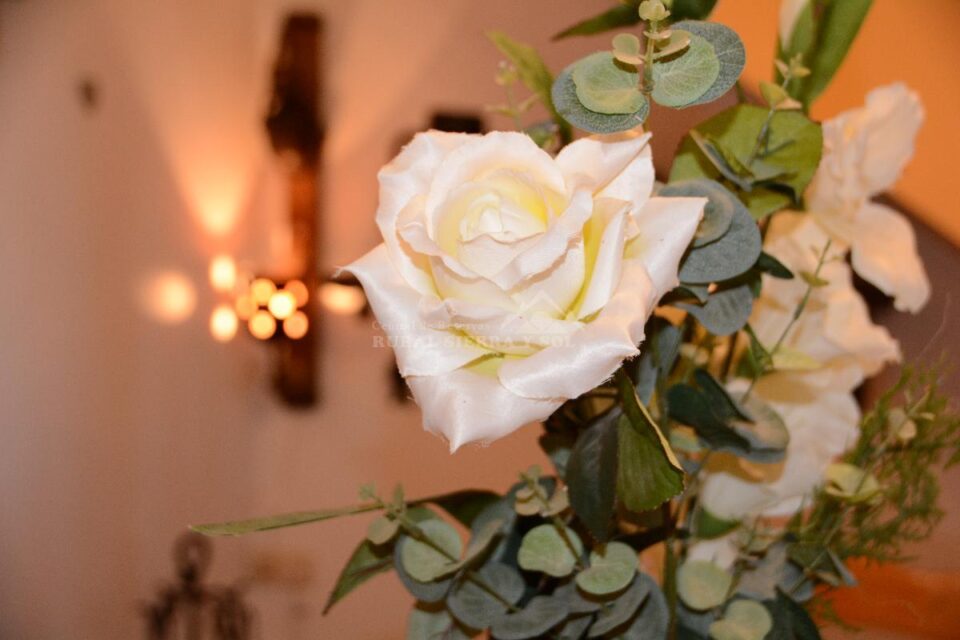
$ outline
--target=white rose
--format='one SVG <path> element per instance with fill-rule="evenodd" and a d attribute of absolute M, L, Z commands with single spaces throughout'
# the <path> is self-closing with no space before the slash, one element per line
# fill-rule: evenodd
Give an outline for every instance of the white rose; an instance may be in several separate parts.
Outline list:
<path fill-rule="evenodd" d="M 821 224 L 843 247 L 851 250 L 853 267 L 859 275 L 893 298 L 897 310 L 917 312 L 924 306 L 930 296 L 930 284 L 917 251 L 915 235 L 909 221 L 897 211 L 870 200 L 892 186 L 913 154 L 915 138 L 924 118 L 923 108 L 916 94 L 901 84 L 894 84 L 869 92 L 864 107 L 845 112 L 823 124 L 824 144 L 823 159 L 807 194 L 809 209 Z"/>
<path fill-rule="evenodd" d="M 577 397 L 610 377 L 624 359 L 637 354 L 645 323 L 660 297 L 677 284 L 678 263 L 696 231 L 706 200 L 701 198 L 650 198 L 654 177 L 648 136 L 633 135 L 607 141 L 588 137 L 566 146 L 555 159 L 522 134 L 497 132 L 481 136 L 430 131 L 418 135 L 379 175 L 381 197 L 376 219 L 385 242 L 347 268 L 361 281 L 374 311 L 396 352 L 397 363 L 423 413 L 424 428 L 448 438 L 452 449 L 473 441 L 489 442 L 550 414 L 566 400 Z"/>

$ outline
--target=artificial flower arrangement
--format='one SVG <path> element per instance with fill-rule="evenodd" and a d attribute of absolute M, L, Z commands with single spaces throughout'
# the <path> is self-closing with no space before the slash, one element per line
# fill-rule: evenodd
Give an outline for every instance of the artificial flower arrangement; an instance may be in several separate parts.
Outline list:
<path fill-rule="evenodd" d="M 760 83 L 763 104 L 750 103 L 737 85 L 746 54 L 735 31 L 705 20 L 716 0 L 626 2 L 567 30 L 561 37 L 625 28 L 605 50 L 576 61 L 554 77 L 533 49 L 496 32 L 490 37 L 507 59 L 498 76 L 519 131 L 472 135 L 429 131 L 418 135 L 380 173 L 380 203 L 376 216 L 384 243 L 346 268 L 361 281 L 429 430 L 448 439 L 452 450 L 471 442 L 490 442 L 528 423 L 543 421 L 541 445 L 555 465 L 551 472 L 531 467 L 505 495 L 472 489 L 410 501 L 399 487 L 387 498 L 364 486 L 360 505 L 194 528 L 210 535 L 234 535 L 379 510 L 335 586 L 328 608 L 378 573 L 394 570 L 417 602 L 406 627 L 410 640 L 469 638 L 484 634 L 497 640 L 606 638 L 751 640 L 820 638 L 818 626 L 830 620 L 829 591 L 855 582 L 847 560 L 897 561 L 903 543 L 925 538 L 939 518 L 935 467 L 957 461 L 960 432 L 932 373 L 908 373 L 864 415 L 852 393 L 867 378 L 901 357 L 897 342 L 872 320 L 852 281 L 854 272 L 893 298 L 899 311 L 917 312 L 930 294 L 910 224 L 899 213 L 872 199 L 893 184 L 910 156 L 924 113 L 916 96 L 901 84 L 874 90 L 863 106 L 818 125 L 805 114 L 841 62 L 871 3 L 863 0 L 789 0 L 783 4 L 774 82 Z M 665 185 L 654 180 L 650 133 L 642 130 L 651 102 L 674 110 L 710 102 L 737 88 L 740 102 L 694 127 L 682 141 Z M 551 121 L 524 126 L 522 120 L 535 100 L 545 106 Z M 522 104 L 512 98 L 520 83 L 532 93 Z M 471 534 L 465 544 L 453 519 Z M 573 127 L 592 135 L 574 140 Z"/>

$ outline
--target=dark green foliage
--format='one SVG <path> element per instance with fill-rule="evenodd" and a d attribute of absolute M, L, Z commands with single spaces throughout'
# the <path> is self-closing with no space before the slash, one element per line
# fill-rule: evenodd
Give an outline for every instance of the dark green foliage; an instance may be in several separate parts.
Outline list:
<path fill-rule="evenodd" d="M 617 426 L 620 415 L 620 410 L 612 410 L 596 419 L 579 437 L 572 451 L 568 465 L 566 479 L 572 508 L 594 538 L 601 543 L 608 540 L 616 503 L 616 492 L 618 457 L 618 437 Z"/>

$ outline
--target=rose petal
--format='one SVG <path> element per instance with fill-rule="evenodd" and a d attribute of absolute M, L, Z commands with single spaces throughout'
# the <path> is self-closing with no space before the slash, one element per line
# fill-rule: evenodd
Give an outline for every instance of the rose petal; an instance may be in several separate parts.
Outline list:
<path fill-rule="evenodd" d="M 570 336 L 565 344 L 548 347 L 528 357 L 504 362 L 499 371 L 500 382 L 513 393 L 526 398 L 554 398 L 567 399 L 577 397 L 597 386 L 612 376 L 623 360 L 640 352 L 636 345 L 642 340 L 644 324 L 654 308 L 655 291 L 641 260 L 624 261 L 623 273 L 617 291 L 595 319 Z"/>
<path fill-rule="evenodd" d="M 595 200 L 593 216 L 584 229 L 587 270 L 584 280 L 585 287 L 576 318 L 581 320 L 594 314 L 606 304 L 615 292 L 619 284 L 624 256 L 628 203 L 620 200 L 602 198 Z"/>
<path fill-rule="evenodd" d="M 627 245 L 626 255 L 631 258 L 638 258 L 643 261 L 655 287 L 657 300 L 679 283 L 678 274 L 679 262 L 693 238 L 707 202 L 707 198 L 667 198 L 655 197 L 650 199 L 635 217 L 634 222 L 639 232 Z"/>
<path fill-rule="evenodd" d="M 359 279 L 378 321 L 388 336 L 396 354 L 398 366 L 402 375 L 435 375 L 444 374 L 486 355 L 490 352 L 449 333 L 428 328 L 420 318 L 418 306 L 421 295 L 408 284 L 395 267 L 388 254 L 388 248 L 383 243 L 344 269 Z"/>
<path fill-rule="evenodd" d="M 447 154 L 471 139 L 470 135 L 429 131 L 416 135 L 397 157 L 379 171 L 378 177 L 380 188 L 376 221 L 392 259 L 405 280 L 418 291 L 426 294 L 434 291 L 426 261 L 408 248 L 397 235 L 397 220 L 401 212 L 414 198 L 427 192 L 433 175 Z"/>
<path fill-rule="evenodd" d="M 860 211 L 857 217 L 857 233 L 853 241 L 852 252 L 852 264 L 857 273 L 888 295 L 893 297 L 897 310 L 915 313 L 924 307 L 930 296 L 930 283 L 918 253 L 914 231 L 908 220 L 895 210 L 880 204 L 868 203 Z"/>
<path fill-rule="evenodd" d="M 525 424 L 544 419 L 552 413 L 562 404 L 562 400 L 541 400 L 522 398 L 511 393 L 500 384 L 495 376 L 476 372 L 470 369 L 460 369 L 441 376 L 411 376 L 406 379 L 417 403 L 421 408 L 425 430 L 445 437 L 450 443 L 451 452 L 470 442 L 487 443 L 509 434 Z"/>
<path fill-rule="evenodd" d="M 649 144 L 650 134 L 633 134 L 616 137 L 609 136 L 605 137 L 593 136 L 577 140 L 563 148 L 557 155 L 556 161 L 565 177 L 569 193 L 579 189 L 587 189 L 599 197 L 613 198 L 630 202 L 634 210 L 639 209 L 648 199 L 652 190 L 654 179 L 651 148 Z"/>
<path fill-rule="evenodd" d="M 859 134 L 866 137 L 864 161 L 860 168 L 870 195 L 876 195 L 891 187 L 898 179 L 904 167 L 913 155 L 916 137 L 925 117 L 924 110 L 916 93 L 911 91 L 901 82 L 875 89 L 868 94 L 860 121 L 852 126 L 860 128 Z"/>

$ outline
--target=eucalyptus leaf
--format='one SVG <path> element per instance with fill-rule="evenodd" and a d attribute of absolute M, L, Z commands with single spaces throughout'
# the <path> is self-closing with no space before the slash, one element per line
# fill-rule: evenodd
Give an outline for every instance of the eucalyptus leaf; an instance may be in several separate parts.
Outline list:
<path fill-rule="evenodd" d="M 572 614 L 577 615 L 594 613 L 603 607 L 603 600 L 581 592 L 577 586 L 574 578 L 557 587 L 554 593 L 555 596 L 563 598 L 567 604 L 568 611 Z"/>
<path fill-rule="evenodd" d="M 761 252 L 762 241 L 758 227 L 750 214 L 741 204 L 737 203 L 727 232 L 720 238 L 706 245 L 693 248 L 682 262 L 679 274 L 682 283 L 708 283 L 729 280 L 746 272 L 755 264 Z"/>
<path fill-rule="evenodd" d="M 584 107 L 598 113 L 612 115 L 637 113 L 646 102 L 638 87 L 639 75 L 636 69 L 620 62 L 609 52 L 604 51 L 592 54 L 580 60 L 573 66 L 572 76 L 576 89 L 577 98 Z"/>
<path fill-rule="evenodd" d="M 587 638 L 597 638 L 614 630 L 629 621 L 643 603 L 650 595 L 654 586 L 643 574 L 638 574 L 628 588 L 614 600 L 599 610 L 596 615 L 595 622 L 591 625 L 587 634 Z"/>
<path fill-rule="evenodd" d="M 703 37 L 693 35 L 687 48 L 680 54 L 672 59 L 662 60 L 654 64 L 653 71 L 654 85 L 652 95 L 653 100 L 664 106 L 680 108 L 692 105 L 710 89 L 719 78 L 720 64 L 712 44 Z"/>
<path fill-rule="evenodd" d="M 452 577 L 430 582 L 421 582 L 413 578 L 404 568 L 402 560 L 403 548 L 412 540 L 406 534 L 400 535 L 394 548 L 393 561 L 394 569 L 405 588 L 416 600 L 427 603 L 434 603 L 442 601 L 447 595 L 453 583 Z"/>
<path fill-rule="evenodd" d="M 603 542 L 607 541 L 615 508 L 618 455 L 617 423 L 620 413 L 614 410 L 598 417 L 577 439 L 568 462 L 566 478 L 571 505 L 574 511 L 596 540 Z"/>
<path fill-rule="evenodd" d="M 816 624 L 803 606 L 798 603 L 781 590 L 777 590 L 776 598 L 772 603 L 768 602 L 767 605 L 770 609 L 775 622 L 775 628 L 779 635 L 776 636 L 777 640 L 822 640 Z"/>
<path fill-rule="evenodd" d="M 700 247 L 718 240 L 729 230 L 736 210 L 743 207 L 733 194 L 715 181 L 701 178 L 673 183 L 661 188 L 658 195 L 665 197 L 704 197 L 708 199 L 701 222 L 694 237 L 693 246 Z"/>
<path fill-rule="evenodd" d="M 588 615 L 579 615 L 568 618 L 565 624 L 560 628 L 556 637 L 557 640 L 581 640 L 592 622 L 592 617 Z"/>
<path fill-rule="evenodd" d="M 590 555 L 590 567 L 576 575 L 576 584 L 586 592 L 598 596 L 603 596 L 620 591 L 632 581 L 637 571 L 637 555 L 633 548 L 623 543 L 617 542 L 609 542 L 594 550 Z"/>
<path fill-rule="evenodd" d="M 412 610 L 408 620 L 406 640 L 466 640 L 471 637 L 451 616 L 447 610 L 442 608 L 433 609 L 420 605 Z"/>
<path fill-rule="evenodd" d="M 750 444 L 748 440 L 728 426 L 724 419 L 716 414 L 709 400 L 703 393 L 691 386 L 684 384 L 677 384 L 669 389 L 667 396 L 670 417 L 674 420 L 692 427 L 703 440 L 717 451 L 727 451 L 743 454 L 750 453 Z"/>
<path fill-rule="evenodd" d="M 656 424 L 651 420 L 639 401 L 632 383 L 626 374 L 620 371 L 617 377 L 620 396 L 624 411 L 618 422 L 618 448 L 619 454 L 618 477 L 618 493 L 627 509 L 637 512 L 653 509 L 681 492 L 684 486 L 684 473 L 669 444 Z"/>
<path fill-rule="evenodd" d="M 746 61 L 746 54 L 744 46 L 740 38 L 735 31 L 719 23 L 694 20 L 687 20 L 674 23 L 671 28 L 687 31 L 708 41 L 712 46 L 719 64 L 719 69 L 717 77 L 713 83 L 692 105 L 705 104 L 720 98 L 736 84 L 744 68 Z M 671 11 L 677 18 L 677 10 L 675 6 Z"/>
<path fill-rule="evenodd" d="M 469 542 L 464 553 L 464 557 L 458 562 L 450 564 L 443 570 L 439 577 L 449 575 L 464 568 L 475 564 L 486 552 L 490 547 L 493 542 L 503 531 L 503 526 L 506 520 L 492 520 L 484 524 L 473 536 Z"/>
<path fill-rule="evenodd" d="M 477 516 L 490 505 L 498 501 L 501 497 L 490 491 L 484 490 L 468 489 L 431 497 L 425 500 L 440 507 L 466 527 L 470 527 Z M 425 502 L 421 500 L 415 503 Z"/>
<path fill-rule="evenodd" d="M 519 601 L 524 591 L 523 578 L 515 568 L 501 563 L 489 563 L 476 572 L 476 578 L 496 593 L 499 598 L 467 576 L 461 579 L 451 592 L 447 599 L 447 606 L 455 618 L 468 627 L 476 629 L 485 629 L 490 627 L 506 614 L 508 610 L 507 602 L 513 605 Z"/>
<path fill-rule="evenodd" d="M 748 189 L 741 185 L 734 185 L 736 194 L 747 206 L 754 218 L 761 218 L 779 209 L 796 203 L 813 176 L 819 163 L 823 145 L 820 127 L 798 111 L 779 111 L 774 113 L 766 129 L 766 135 L 761 137 L 769 111 L 760 106 L 743 104 L 731 108 L 698 125 L 695 130 L 702 136 L 711 138 L 749 169 L 752 161 L 760 160 L 765 171 L 775 168 L 785 175 L 769 183 L 754 184 Z M 680 145 L 670 175 L 670 182 L 700 177 L 719 179 L 722 173 L 704 155 L 693 138 L 688 135 Z M 756 142 L 759 137 L 762 141 L 758 149 Z"/>
<path fill-rule="evenodd" d="M 671 18 L 674 20 L 684 20 L 688 19 L 699 20 L 703 20 L 708 17 L 716 5 L 718 0 L 673 0 L 669 7 L 671 12 Z M 674 23 L 674 26 L 678 28 L 683 23 Z"/>
<path fill-rule="evenodd" d="M 430 582 L 445 575 L 448 571 L 450 565 L 458 560 L 462 551 L 462 542 L 460 536 L 452 526 L 441 520 L 428 520 L 418 525 L 423 533 L 442 551 L 424 542 L 411 538 L 403 546 L 401 553 L 401 561 L 404 569 L 411 577 L 420 582 Z"/>
<path fill-rule="evenodd" d="M 631 26 L 639 23 L 640 19 L 635 3 L 631 5 L 618 5 L 598 15 L 576 24 L 553 36 L 554 40 L 574 36 L 591 35 L 608 31 L 622 27 Z"/>
<path fill-rule="evenodd" d="M 714 563 L 703 560 L 688 560 L 678 567 L 676 577 L 678 594 L 685 604 L 695 610 L 702 611 L 714 608 L 724 602 L 733 580 L 732 575 Z"/>
<path fill-rule="evenodd" d="M 615 133 L 632 129 L 643 124 L 649 112 L 649 105 L 645 99 L 636 113 L 628 114 L 608 115 L 589 110 L 580 101 L 577 95 L 577 89 L 572 76 L 575 63 L 562 71 L 554 83 L 552 91 L 553 102 L 560 115 L 569 123 L 585 131 L 592 133 L 604 134 Z"/>
<path fill-rule="evenodd" d="M 737 332 L 746 325 L 752 312 L 754 299 L 751 282 L 741 284 L 717 290 L 709 296 L 705 304 L 677 303 L 673 305 L 684 310 L 694 317 L 711 333 L 716 336 L 728 336 Z"/>
<path fill-rule="evenodd" d="M 670 612 L 666 598 L 660 588 L 652 578 L 645 574 L 639 574 L 638 580 L 645 582 L 650 593 L 642 604 L 627 628 L 617 635 L 613 636 L 612 640 L 662 640 L 667 637 L 670 620 Z"/>
<path fill-rule="evenodd" d="M 573 530 L 565 527 L 562 534 L 554 524 L 544 524 L 533 528 L 524 536 L 517 558 L 520 567 L 529 571 L 538 571 L 554 577 L 564 577 L 572 572 L 583 550 L 582 542 Z"/>
<path fill-rule="evenodd" d="M 516 613 L 509 614 L 500 618 L 492 624 L 491 633 L 498 640 L 522 640 L 541 637 L 564 620 L 568 613 L 566 602 L 561 598 L 539 595 L 533 598 L 523 609 Z"/>
<path fill-rule="evenodd" d="M 749 442 L 750 452 L 743 456 L 755 462 L 772 463 L 782 460 L 790 438 L 789 432 L 783 420 L 775 410 L 755 395 L 751 395 L 745 398 L 743 394 L 734 394 L 734 398 L 752 417 L 752 421 L 742 420 L 733 420 L 731 424 L 732 428 Z"/>
<path fill-rule="evenodd" d="M 769 547 L 762 558 L 754 566 L 743 571 L 737 585 L 737 593 L 753 599 L 762 600 L 772 599 L 776 597 L 777 587 L 783 583 L 787 573 L 788 561 L 787 544 L 779 541 Z"/>
<path fill-rule="evenodd" d="M 367 539 L 374 544 L 378 545 L 382 545 L 392 540 L 399 530 L 399 523 L 395 519 L 385 516 L 381 516 L 371 522 L 368 528 Z"/>
<path fill-rule="evenodd" d="M 752 600 L 741 599 L 731 602 L 721 619 L 710 625 L 710 636 L 715 640 L 763 640 L 767 634 L 773 627 L 773 620 L 765 606 Z"/>
<path fill-rule="evenodd" d="M 793 279 L 795 276 L 789 269 L 773 256 L 762 251 L 755 265 L 755 269 L 761 272 L 766 273 L 778 279 Z"/>
<path fill-rule="evenodd" d="M 371 578 L 390 569 L 392 565 L 392 549 L 377 546 L 365 539 L 356 548 L 343 568 L 331 593 L 324 607 L 323 613 L 326 614 L 339 601 Z"/>

